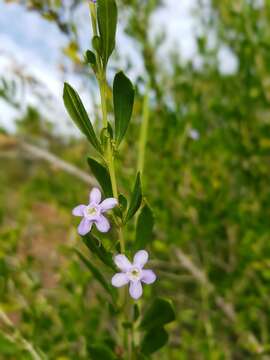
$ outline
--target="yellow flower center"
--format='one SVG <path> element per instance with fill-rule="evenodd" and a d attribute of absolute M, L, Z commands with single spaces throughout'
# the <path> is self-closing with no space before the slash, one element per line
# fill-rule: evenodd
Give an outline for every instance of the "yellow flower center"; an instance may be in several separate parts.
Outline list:
<path fill-rule="evenodd" d="M 135 281 L 139 280 L 141 276 L 141 272 L 140 269 L 136 268 L 132 268 L 134 269 L 131 269 L 129 273 L 128 273 L 130 280 Z"/>
<path fill-rule="evenodd" d="M 95 208 L 91 207 L 90 206 L 87 210 L 87 214 L 90 215 L 96 215 L 97 212 Z"/>
<path fill-rule="evenodd" d="M 139 275 L 139 271 L 137 269 L 133 269 L 131 272 L 132 275 L 134 276 L 138 276 Z"/>

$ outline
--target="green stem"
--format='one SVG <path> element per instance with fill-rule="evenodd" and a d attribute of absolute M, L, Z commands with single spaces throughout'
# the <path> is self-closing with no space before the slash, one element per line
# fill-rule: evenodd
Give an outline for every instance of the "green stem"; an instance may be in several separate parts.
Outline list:
<path fill-rule="evenodd" d="M 141 174 L 141 176 L 143 175 L 145 160 L 145 152 L 147 141 L 148 134 L 149 114 L 149 88 L 147 88 L 146 93 L 144 97 L 143 108 L 143 112 L 141 128 L 139 141 L 138 162 L 138 170 Z"/>
<path fill-rule="evenodd" d="M 123 229 L 120 225 L 119 230 L 119 237 L 120 245 L 121 253 L 125 253 L 125 243 L 124 238 Z"/>
<path fill-rule="evenodd" d="M 107 145 L 107 162 L 110 176 L 111 180 L 113 195 L 117 200 L 118 198 L 118 193 L 116 176 L 114 160 L 112 145 L 110 139 L 111 138 L 108 138 Z"/>
<path fill-rule="evenodd" d="M 92 2 L 90 0 L 89 6 L 91 18 L 91 22 L 93 34 L 94 36 L 98 36 L 97 26 L 96 11 L 96 5 Z M 95 51 L 97 63 L 98 76 L 99 86 L 100 84 L 100 80 L 99 76 L 101 72 L 102 68 L 101 60 L 100 59 L 99 54 Z"/>
<path fill-rule="evenodd" d="M 98 53 L 96 53 L 97 63 L 97 71 L 98 69 L 97 76 L 100 90 L 102 113 L 102 117 L 103 127 L 107 128 L 108 124 L 107 109 L 107 90 L 106 73 L 106 69 L 103 69 L 100 58 Z M 105 159 L 107 163 L 111 181 L 112 186 L 113 196 L 118 200 L 118 191 L 115 168 L 113 150 L 111 141 L 108 137 L 107 141 Z M 92 27 L 94 36 L 98 35 L 97 27 L 96 10 L 96 6 L 94 3 L 90 2 L 89 6 L 90 10 Z M 120 243 L 121 253 L 125 253 L 125 243 L 123 234 L 123 230 L 121 226 L 119 226 L 119 239 Z"/>
<path fill-rule="evenodd" d="M 100 91 L 102 114 L 102 119 L 103 127 L 106 128 L 108 127 L 108 123 L 107 96 L 107 90 L 106 71 L 106 67 L 102 66 L 102 62 L 98 53 L 96 51 L 97 65 L 97 78 L 99 86 Z M 107 164 L 111 181 L 112 186 L 113 196 L 118 200 L 118 189 L 116 177 L 115 165 L 114 158 L 113 147 L 110 135 L 106 138 L 105 151 L 104 157 Z M 93 32 L 94 36 L 98 36 L 97 25 L 96 12 L 96 8 L 94 3 L 90 2 L 90 11 L 92 23 Z M 125 345 L 126 334 L 126 330 L 124 330 L 122 324 L 125 318 L 124 314 L 119 315 L 118 325 L 119 333 L 121 336 Z M 125 243 L 123 231 L 122 224 L 119 224 L 119 237 L 121 253 L 124 254 L 125 252 Z M 124 291 L 120 292 L 120 301 L 121 305 L 125 308 L 126 302 L 126 297 Z M 132 352 L 130 355 L 130 349 L 128 345 L 127 347 L 128 355 L 131 360 Z"/>

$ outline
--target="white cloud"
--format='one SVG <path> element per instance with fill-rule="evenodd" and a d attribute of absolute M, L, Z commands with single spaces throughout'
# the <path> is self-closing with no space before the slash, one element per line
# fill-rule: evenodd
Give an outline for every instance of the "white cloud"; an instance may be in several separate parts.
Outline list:
<path fill-rule="evenodd" d="M 196 53 L 197 46 L 195 40 L 195 27 L 197 24 L 195 19 L 193 18 L 192 13 L 196 4 L 197 0 L 167 0 L 163 6 L 152 16 L 152 37 L 161 32 L 164 32 L 166 36 L 162 49 L 163 57 L 165 57 L 167 52 L 174 48 L 178 48 L 182 58 L 186 60 L 193 58 Z"/>
<path fill-rule="evenodd" d="M 233 74 L 237 71 L 238 67 L 238 60 L 237 58 L 230 48 L 224 45 L 220 48 L 218 55 L 219 67 L 220 72 L 225 75 L 228 75 Z"/>

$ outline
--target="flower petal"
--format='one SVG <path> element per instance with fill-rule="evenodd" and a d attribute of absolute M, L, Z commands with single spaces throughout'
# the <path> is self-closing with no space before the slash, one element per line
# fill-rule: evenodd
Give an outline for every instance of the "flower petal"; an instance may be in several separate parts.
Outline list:
<path fill-rule="evenodd" d="M 118 268 L 124 272 L 128 272 L 131 267 L 132 266 L 130 262 L 125 255 L 121 254 L 119 254 L 114 257 L 114 261 Z"/>
<path fill-rule="evenodd" d="M 86 207 L 86 205 L 80 205 L 76 206 L 72 211 L 72 214 L 75 216 L 82 216 L 84 215 L 84 211 Z"/>
<path fill-rule="evenodd" d="M 151 270 L 142 270 L 141 279 L 141 281 L 147 284 L 152 284 L 154 281 L 155 283 L 156 277 L 155 273 Z"/>
<path fill-rule="evenodd" d="M 143 250 L 139 250 L 135 255 L 133 261 L 133 265 L 138 267 L 141 268 L 145 265 L 148 260 L 149 255 L 148 255 L 147 251 Z"/>
<path fill-rule="evenodd" d="M 85 218 L 83 218 L 80 223 L 78 227 L 78 233 L 83 236 L 87 234 L 89 232 L 90 232 L 92 225 L 92 221 L 89 220 Z"/>
<path fill-rule="evenodd" d="M 101 211 L 104 212 L 109 210 L 115 207 L 118 203 L 117 199 L 113 198 L 108 198 L 103 201 L 102 202 L 100 205 Z"/>
<path fill-rule="evenodd" d="M 112 278 L 111 282 L 114 287 L 121 287 L 125 285 L 129 282 L 129 280 L 126 274 L 124 273 L 116 273 Z"/>
<path fill-rule="evenodd" d="M 99 189 L 95 187 L 91 190 L 89 197 L 90 204 L 99 204 L 101 200 L 101 193 Z"/>
<path fill-rule="evenodd" d="M 142 286 L 140 281 L 133 281 L 135 282 L 130 282 L 129 292 L 131 297 L 136 300 L 141 297 L 142 293 Z"/>
<path fill-rule="evenodd" d="M 110 227 L 110 223 L 109 222 L 103 215 L 100 215 L 95 221 L 96 226 L 99 231 L 104 233 L 109 231 Z"/>

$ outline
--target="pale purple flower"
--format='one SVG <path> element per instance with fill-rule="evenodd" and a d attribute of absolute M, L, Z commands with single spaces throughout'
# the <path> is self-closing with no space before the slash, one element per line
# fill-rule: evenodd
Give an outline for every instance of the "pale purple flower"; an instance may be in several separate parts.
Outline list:
<path fill-rule="evenodd" d="M 140 250 L 135 254 L 132 265 L 125 255 L 119 254 L 114 257 L 114 261 L 117 266 L 121 271 L 113 276 L 111 282 L 114 287 L 121 287 L 129 283 L 129 292 L 131 297 L 136 300 L 141 297 L 142 293 L 142 282 L 146 284 L 152 284 L 157 279 L 155 274 L 152 270 L 146 269 L 142 269 L 147 262 L 149 256 L 146 250 Z"/>
<path fill-rule="evenodd" d="M 83 217 L 78 227 L 78 233 L 83 236 L 87 234 L 91 229 L 93 224 L 95 224 L 97 228 L 100 232 L 108 232 L 110 228 L 110 224 L 106 217 L 102 214 L 105 212 L 115 207 L 119 202 L 114 198 L 107 198 L 101 202 L 101 191 L 97 188 L 93 188 L 90 193 L 89 198 L 89 205 L 79 205 L 73 209 L 72 214 L 75 216 L 79 216 Z"/>
<path fill-rule="evenodd" d="M 199 140 L 200 136 L 200 134 L 198 130 L 196 129 L 190 129 L 189 134 L 188 134 L 190 138 L 196 141 L 197 140 Z"/>

